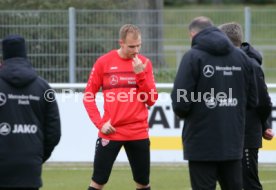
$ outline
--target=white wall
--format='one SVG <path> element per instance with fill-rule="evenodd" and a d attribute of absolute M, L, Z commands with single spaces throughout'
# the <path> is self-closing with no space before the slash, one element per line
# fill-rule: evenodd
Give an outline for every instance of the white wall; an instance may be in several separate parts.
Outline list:
<path fill-rule="evenodd" d="M 97 130 L 92 123 L 89 118 L 83 105 L 82 101 L 83 93 L 71 93 L 63 94 L 57 94 L 57 98 L 59 106 L 62 126 L 62 137 L 60 142 L 53 153 L 49 161 L 76 161 L 80 162 L 85 161 L 93 161 L 95 148 L 95 144 L 97 137 Z M 151 118 L 155 121 L 163 124 L 154 124 L 150 130 L 151 141 L 152 143 L 151 158 L 152 162 L 179 162 L 183 161 L 183 154 L 181 144 L 182 121 L 180 124 L 180 128 L 174 128 L 174 115 L 171 106 L 170 98 L 168 93 L 160 93 L 158 102 L 149 111 L 149 118 Z M 276 163 L 276 139 L 270 142 L 265 142 L 264 150 L 261 150 L 259 156 L 259 161 L 262 162 Z M 116 161 L 123 162 L 128 161 L 124 152 L 122 149 Z M 271 94 L 274 106 L 276 105 L 276 93 Z M 102 98 L 98 98 L 98 106 L 102 107 L 103 103 Z M 274 134 L 276 132 L 276 123 L 274 120 L 273 125 Z M 163 127 L 167 120 L 168 124 L 167 128 Z M 273 117 L 276 118 L 276 111 L 273 111 Z M 154 108 L 156 114 L 152 115 Z M 164 116 L 160 113 L 164 113 Z"/>

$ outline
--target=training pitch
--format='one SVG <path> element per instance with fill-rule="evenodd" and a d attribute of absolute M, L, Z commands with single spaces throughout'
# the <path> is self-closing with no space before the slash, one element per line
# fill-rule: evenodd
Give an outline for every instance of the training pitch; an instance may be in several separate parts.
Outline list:
<path fill-rule="evenodd" d="M 43 186 L 42 190 L 86 190 L 90 182 L 92 163 L 45 163 L 43 170 Z M 151 169 L 151 183 L 152 189 L 159 190 L 191 190 L 189 181 L 188 168 L 186 163 L 161 163 L 157 164 L 152 164 Z M 128 163 L 116 163 L 113 168 L 113 170 L 108 183 L 105 187 L 105 190 L 128 190 L 135 189 L 135 184 L 132 179 L 131 171 Z M 275 190 L 276 182 L 276 164 L 260 164 L 259 171 L 261 181 L 265 190 Z M 217 190 L 220 190 L 219 186 L 217 186 Z"/>

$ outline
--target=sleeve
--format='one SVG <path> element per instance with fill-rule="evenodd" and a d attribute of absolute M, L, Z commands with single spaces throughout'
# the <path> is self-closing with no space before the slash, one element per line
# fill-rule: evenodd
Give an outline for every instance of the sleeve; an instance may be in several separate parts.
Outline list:
<path fill-rule="evenodd" d="M 257 108 L 256 109 L 259 116 L 261 120 L 262 124 L 263 131 L 264 131 L 269 128 L 271 128 L 271 127 L 268 123 L 269 116 L 271 115 L 272 108 L 272 104 L 271 99 L 269 95 L 267 86 L 265 82 L 264 75 L 264 74 L 261 67 L 258 64 L 258 67 L 256 67 L 256 78 L 257 82 L 259 99 Z"/>
<path fill-rule="evenodd" d="M 154 104 L 158 98 L 158 95 L 155 83 L 153 72 L 152 65 L 151 61 L 148 61 L 145 71 L 144 71 L 140 73 L 136 74 L 136 82 L 138 86 L 138 93 L 147 93 L 144 95 L 148 96 L 144 99 L 146 100 L 146 104 L 150 106 L 154 105 Z"/>
<path fill-rule="evenodd" d="M 258 87 L 256 75 L 256 70 L 253 65 L 254 63 L 252 65 L 252 60 L 249 59 L 251 58 L 246 57 L 247 63 L 247 67 L 246 65 L 247 71 L 247 84 L 248 82 L 247 91 L 247 107 L 248 109 L 255 108 L 257 107 L 259 99 L 258 91 Z"/>
<path fill-rule="evenodd" d="M 102 125 L 103 125 L 101 116 L 96 104 L 95 97 L 96 99 L 96 95 L 102 85 L 103 77 L 103 73 L 100 62 L 98 60 L 94 65 L 91 71 L 87 84 L 86 88 L 85 88 L 83 100 L 84 106 L 87 112 L 90 119 L 95 125 L 98 129 L 101 129 Z"/>
<path fill-rule="evenodd" d="M 267 119 L 266 121 L 262 122 L 262 132 L 264 135 L 264 132 L 268 129 L 272 129 L 272 115 L 270 114 Z"/>
<path fill-rule="evenodd" d="M 258 67 L 256 72 L 257 74 L 257 83 L 258 87 L 259 101 L 258 105 L 257 110 L 262 120 L 262 121 L 266 121 L 270 114 L 271 114 L 272 108 L 272 104 L 271 99 L 269 95 L 267 86 L 265 82 L 264 75 L 263 71 L 262 71 L 261 67 Z"/>
<path fill-rule="evenodd" d="M 265 82 L 265 79 L 263 71 L 260 65 L 262 64 L 262 57 L 260 53 L 252 46 L 249 43 L 246 42 L 242 43 L 241 48 L 251 59 L 255 69 L 256 79 L 258 91 L 258 105 L 256 108 L 256 110 L 261 120 L 262 124 L 262 131 L 264 132 L 266 129 L 271 128 L 271 118 L 272 104 L 271 99 L 269 95 L 267 86 Z"/>
<path fill-rule="evenodd" d="M 177 73 L 175 79 L 172 92 L 171 93 L 172 105 L 173 111 L 174 109 L 175 114 L 181 118 L 185 118 L 189 113 L 191 109 L 192 105 L 191 96 L 192 92 L 194 92 L 196 88 L 197 79 L 199 74 L 195 68 L 193 68 L 193 64 L 196 65 L 193 62 L 192 58 L 191 53 L 188 52 L 188 53 L 184 55 L 182 59 Z"/>
<path fill-rule="evenodd" d="M 43 162 L 45 162 L 51 155 L 56 145 L 59 143 L 61 135 L 61 127 L 59 111 L 58 106 L 56 100 L 55 101 L 46 103 L 46 109 L 45 114 L 44 129 L 43 134 L 44 132 L 44 151 Z"/>

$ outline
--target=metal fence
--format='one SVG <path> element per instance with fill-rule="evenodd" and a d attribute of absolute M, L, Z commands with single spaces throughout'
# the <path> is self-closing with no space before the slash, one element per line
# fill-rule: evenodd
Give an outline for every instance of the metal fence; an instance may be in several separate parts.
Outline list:
<path fill-rule="evenodd" d="M 274 19 L 276 16 L 276 10 L 271 9 L 249 8 L 232 8 L 221 10 L 216 9 L 174 10 L 167 9 L 156 11 L 158 10 L 77 10 L 72 7 L 67 10 L 43 11 L 0 11 L 0 38 L 15 33 L 23 35 L 26 39 L 28 47 L 28 54 L 29 58 L 39 74 L 51 83 L 86 82 L 92 66 L 97 57 L 110 50 L 118 47 L 118 33 L 120 26 L 126 23 L 131 23 L 139 25 L 142 30 L 143 43 L 142 48 L 144 54 L 153 60 L 156 78 L 157 82 L 172 82 L 178 65 L 183 54 L 190 46 L 190 40 L 188 34 L 187 26 L 192 18 L 203 15 L 211 18 L 216 25 L 232 21 L 239 22 L 244 28 L 245 40 L 250 41 L 262 54 L 264 58 L 264 68 L 269 82 L 276 82 L 276 66 L 274 66 L 274 61 L 276 57 L 276 25 Z M 161 65 L 158 59 L 161 57 L 165 61 Z M 157 48 L 161 48 L 161 51 L 153 51 Z M 151 32 L 155 30 L 162 35 Z M 154 47 L 155 42 L 159 45 Z"/>

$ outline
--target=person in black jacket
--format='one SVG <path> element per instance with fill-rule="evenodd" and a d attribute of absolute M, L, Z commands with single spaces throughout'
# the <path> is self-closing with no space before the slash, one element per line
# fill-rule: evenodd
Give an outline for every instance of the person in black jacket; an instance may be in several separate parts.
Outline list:
<path fill-rule="evenodd" d="M 226 34 L 236 47 L 240 48 L 250 57 L 255 70 L 256 77 L 259 97 L 258 106 L 254 109 L 247 109 L 246 116 L 245 136 L 244 145 L 243 157 L 242 161 L 243 171 L 243 190 L 261 190 L 263 189 L 259 179 L 258 172 L 258 152 L 262 145 L 262 136 L 267 140 L 271 140 L 273 137 L 272 125 L 268 125 L 268 120 L 272 110 L 272 104 L 267 88 L 264 77 L 263 71 L 261 67 L 262 61 L 262 57 L 259 52 L 254 49 L 249 43 L 245 42 L 242 43 L 243 33 L 241 25 L 235 22 L 231 22 L 220 25 L 219 28 Z"/>
<path fill-rule="evenodd" d="M 49 84 L 43 79 L 37 75 L 29 60 L 27 58 L 25 39 L 19 35 L 9 35 L 2 40 L 2 54 L 3 62 L 0 67 L 0 158 L 0 190 L 38 190 L 42 185 L 41 172 L 42 174 L 42 165 L 50 156 L 55 147 L 59 142 L 61 134 L 60 117 L 57 102 L 53 98 Z"/>
<path fill-rule="evenodd" d="M 242 178 L 241 163 L 243 148 L 246 107 L 255 107 L 257 103 L 257 92 L 256 81 L 252 80 L 254 77 L 254 71 L 248 57 L 240 50 L 234 46 L 224 33 L 214 26 L 211 20 L 206 17 L 198 17 L 193 19 L 189 26 L 189 30 L 192 41 L 192 47 L 189 51 L 185 53 L 182 59 L 174 82 L 174 86 L 171 95 L 173 109 L 176 115 L 185 119 L 182 135 L 184 150 L 184 159 L 188 160 L 189 169 L 191 184 L 193 190 L 215 190 L 218 180 L 222 190 L 242 190 Z"/>

